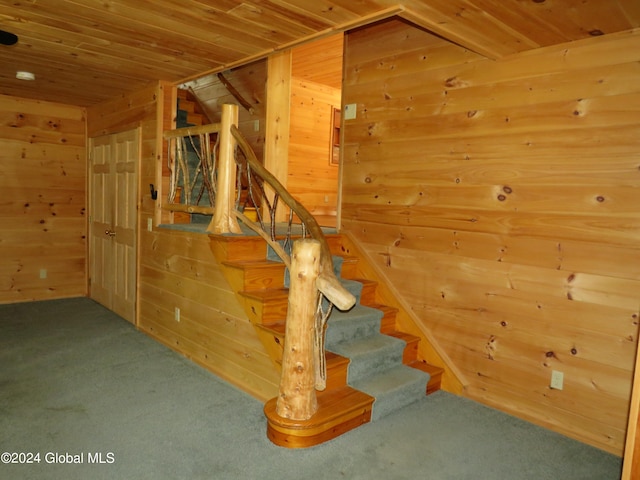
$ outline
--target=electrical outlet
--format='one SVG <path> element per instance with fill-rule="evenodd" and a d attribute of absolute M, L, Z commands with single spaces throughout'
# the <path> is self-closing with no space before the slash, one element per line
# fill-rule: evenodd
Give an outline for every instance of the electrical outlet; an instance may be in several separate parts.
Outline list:
<path fill-rule="evenodd" d="M 563 372 L 553 370 L 551 376 L 551 378 L 550 387 L 554 389 L 561 390 L 563 389 Z"/>
<path fill-rule="evenodd" d="M 260 122 L 257 118 L 255 121 L 254 119 L 254 130 L 255 132 L 259 132 L 260 128 Z"/>
<path fill-rule="evenodd" d="M 153 220 L 152 218 L 148 218 L 147 221 L 147 229 L 150 233 L 153 229 Z"/>
<path fill-rule="evenodd" d="M 40 269 L 39 275 L 40 279 L 46 279 L 47 277 L 47 270 L 43 268 L 44 269 Z"/>
<path fill-rule="evenodd" d="M 176 322 L 180 322 L 180 309 L 179 307 L 175 307 L 174 313 L 174 317 Z"/>

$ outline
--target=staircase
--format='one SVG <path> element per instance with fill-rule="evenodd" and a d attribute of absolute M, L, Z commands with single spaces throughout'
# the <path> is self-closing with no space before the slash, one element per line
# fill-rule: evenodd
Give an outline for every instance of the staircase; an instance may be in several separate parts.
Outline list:
<path fill-rule="evenodd" d="M 344 255 L 341 235 L 326 235 L 342 284 L 358 298 L 357 305 L 348 312 L 333 311 L 329 319 L 326 337 L 327 389 L 317 394 L 319 410 L 310 420 L 302 422 L 285 419 L 275 414 L 276 398 L 267 402 L 264 409 L 268 420 L 267 435 L 274 444 L 294 448 L 309 447 L 336 437 L 367 422 L 378 419 L 439 389 L 443 370 L 418 359 L 419 337 L 398 331 L 395 326 L 397 309 L 377 303 L 376 282 L 358 276 L 358 258 Z M 211 248 L 217 259 L 224 267 L 226 277 L 242 304 L 272 359 L 279 366 L 282 360 L 288 299 L 287 282 L 284 265 L 272 255 L 268 255 L 266 245 L 260 237 L 244 236 L 211 235 Z"/>
<path fill-rule="evenodd" d="M 206 123 L 206 116 L 195 99 L 194 100 L 189 90 L 177 89 L 177 103 L 176 126 L 180 127 L 201 125 Z"/>

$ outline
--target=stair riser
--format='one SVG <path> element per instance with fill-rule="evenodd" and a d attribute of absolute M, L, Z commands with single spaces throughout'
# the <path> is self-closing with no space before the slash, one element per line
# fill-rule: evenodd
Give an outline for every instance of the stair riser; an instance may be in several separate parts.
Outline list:
<path fill-rule="evenodd" d="M 436 391 L 440 390 L 441 386 L 442 378 L 444 372 L 444 368 L 428 364 L 422 361 L 415 361 L 408 365 L 418 370 L 428 373 L 430 377 L 426 390 L 426 394 L 428 395 Z"/>
<path fill-rule="evenodd" d="M 396 331 L 396 311 L 392 312 L 385 312 L 381 323 L 380 330 L 383 333 L 390 333 Z"/>
<path fill-rule="evenodd" d="M 334 255 L 344 255 L 345 252 L 343 248 L 341 235 L 337 234 L 335 235 L 325 235 L 326 240 L 329 246 L 330 251 Z"/>
<path fill-rule="evenodd" d="M 442 375 L 443 374 L 441 374 L 436 377 L 431 377 L 430 381 L 428 382 L 426 390 L 426 394 L 429 395 L 441 389 Z"/>
<path fill-rule="evenodd" d="M 270 266 L 263 266 L 259 268 L 252 268 L 232 267 L 229 276 L 229 281 L 236 290 L 246 291 L 283 288 L 284 284 L 284 266 L 280 264 L 275 263 Z"/>
<path fill-rule="evenodd" d="M 425 381 L 418 381 L 410 385 L 406 385 L 403 389 L 386 395 L 378 399 L 374 403 L 372 414 L 372 421 L 375 421 L 415 402 L 425 395 Z"/>
<path fill-rule="evenodd" d="M 178 108 L 179 110 L 183 110 L 190 113 L 194 113 L 195 111 L 195 105 L 193 102 L 189 101 L 185 98 L 178 98 Z"/>
<path fill-rule="evenodd" d="M 400 339 L 404 341 L 406 345 L 403 355 L 403 362 L 405 365 L 409 365 L 418 359 L 418 347 L 420 338 L 409 334 L 405 334 L 398 332 L 393 332 L 391 333 L 386 333 L 390 336 Z"/>
<path fill-rule="evenodd" d="M 419 338 L 416 338 L 410 342 L 407 342 L 406 346 L 403 352 L 403 364 L 408 365 L 418 359 Z"/>
<path fill-rule="evenodd" d="M 357 260 L 352 258 L 348 258 L 343 260 L 341 271 L 341 277 L 347 279 L 352 279 L 357 277 Z"/>
<path fill-rule="evenodd" d="M 288 299 L 284 298 L 269 299 L 265 301 L 253 298 L 245 297 L 243 303 L 250 319 L 254 323 L 267 325 L 285 320 L 287 315 Z"/>
<path fill-rule="evenodd" d="M 365 283 L 363 287 L 359 301 L 360 304 L 364 305 L 368 305 L 376 303 L 376 298 L 375 294 L 377 285 L 376 283 Z"/>
<path fill-rule="evenodd" d="M 259 237 L 253 237 L 249 236 L 243 237 L 235 237 L 231 236 L 227 237 L 217 236 L 215 241 L 210 243 L 214 256 L 222 261 L 230 261 L 264 260 L 266 255 L 267 249 L 265 242 Z"/>

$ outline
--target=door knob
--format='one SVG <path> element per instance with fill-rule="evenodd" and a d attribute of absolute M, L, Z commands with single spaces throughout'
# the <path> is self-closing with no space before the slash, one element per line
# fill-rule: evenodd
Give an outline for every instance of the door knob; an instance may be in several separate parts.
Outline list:
<path fill-rule="evenodd" d="M 111 237 L 112 237 L 116 235 L 116 232 L 112 230 L 107 229 L 106 231 L 105 229 L 105 234 Z"/>

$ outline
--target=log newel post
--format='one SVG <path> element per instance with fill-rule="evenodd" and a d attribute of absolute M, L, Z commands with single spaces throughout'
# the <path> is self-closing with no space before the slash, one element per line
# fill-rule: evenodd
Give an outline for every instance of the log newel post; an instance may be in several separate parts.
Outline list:
<path fill-rule="evenodd" d="M 219 160 L 217 187 L 213 217 L 207 229 L 209 233 L 242 233 L 234 214 L 236 179 L 236 165 L 234 156 L 236 141 L 231 132 L 232 125 L 238 127 L 238 105 L 224 104 L 222 108 L 220 135 Z"/>
<path fill-rule="evenodd" d="M 315 318 L 318 293 L 316 282 L 320 270 L 321 248 L 317 240 L 306 239 L 294 241 L 291 258 L 289 302 L 286 322 L 285 341 L 282 364 L 282 374 L 276 408 L 276 412 L 280 417 L 296 420 L 306 420 L 312 417 L 318 408 L 315 386 L 314 341 Z"/>

